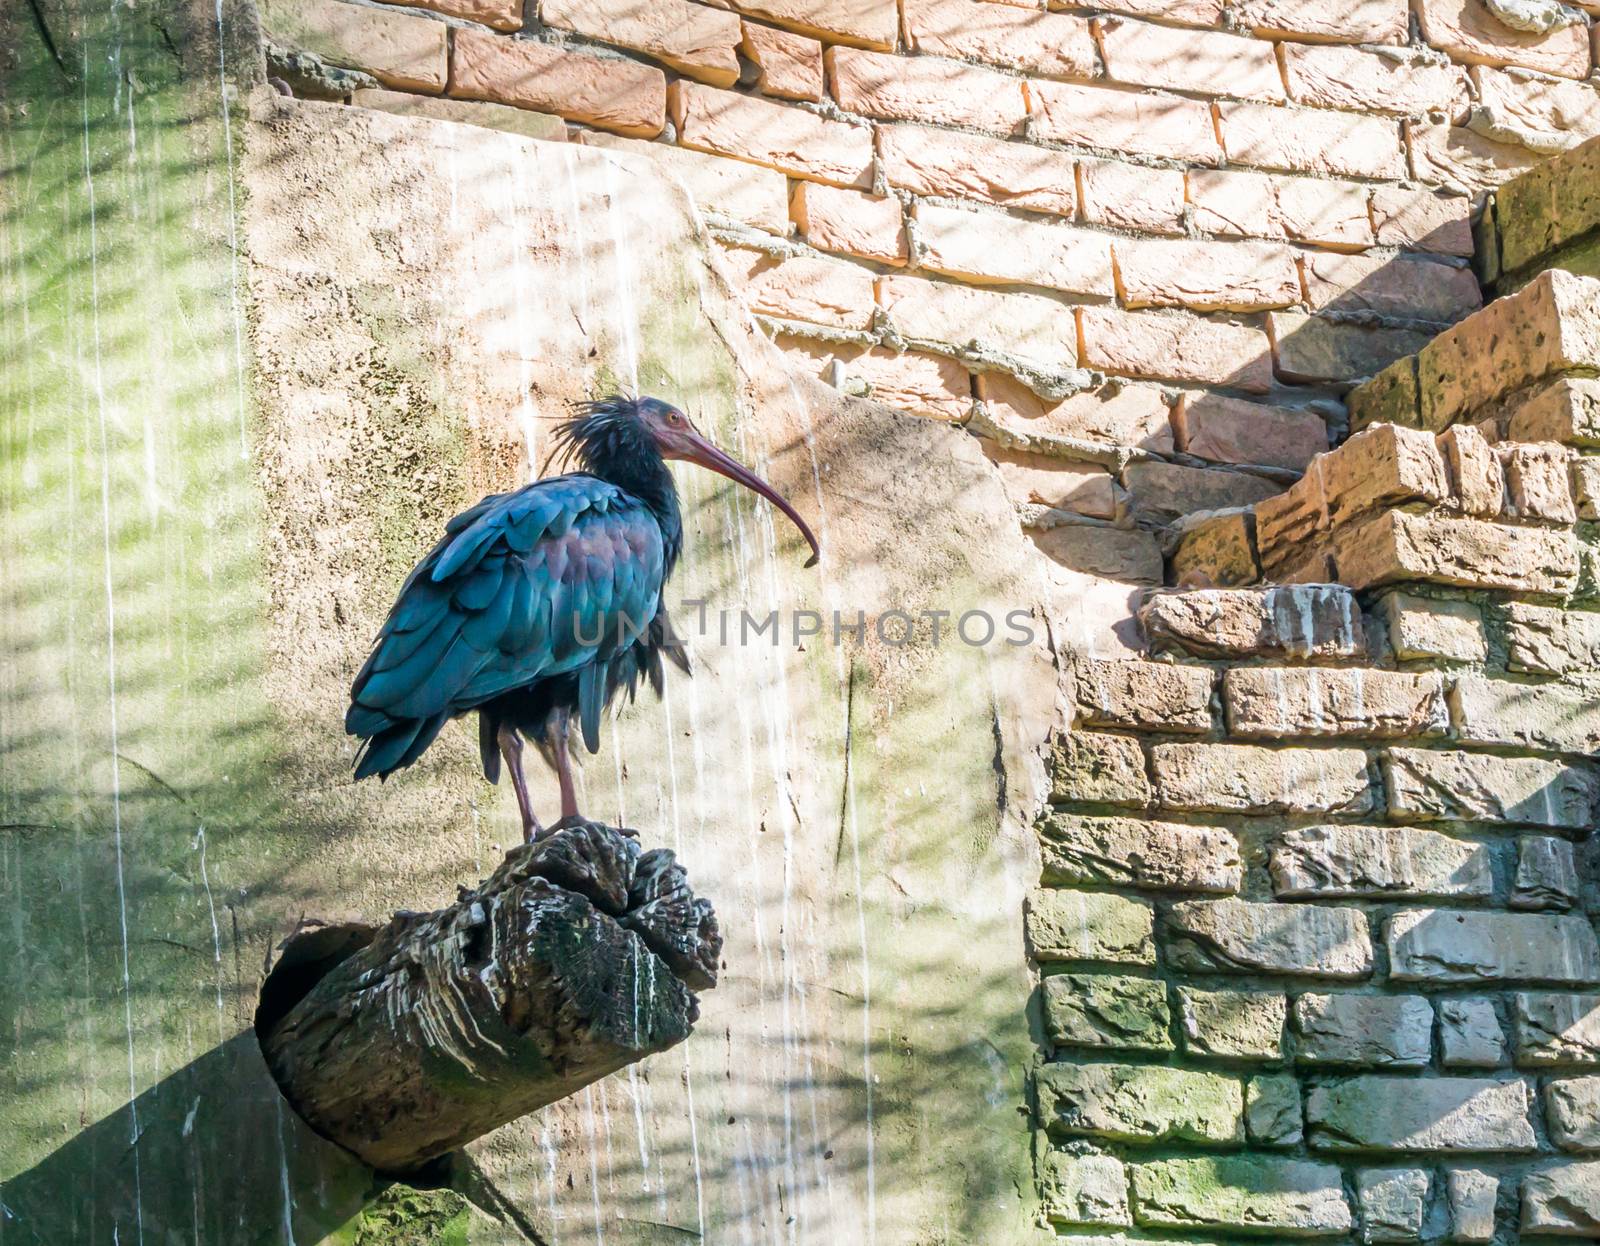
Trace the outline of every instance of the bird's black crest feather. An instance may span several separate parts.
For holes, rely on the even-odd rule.
[[[588,473],[614,484],[644,501],[660,522],[667,549],[667,575],[671,574],[681,548],[682,528],[676,486],[640,409],[666,406],[657,399],[613,395],[576,405],[576,415],[558,425],[552,437],[553,445],[545,466]]]
[[[603,398],[578,404],[574,416],[559,423],[553,435],[553,446],[540,474],[548,476],[551,466],[564,470],[578,470],[598,474],[595,469],[602,465],[632,458],[652,450],[649,434],[638,417],[638,401],[622,395],[611,395]]]

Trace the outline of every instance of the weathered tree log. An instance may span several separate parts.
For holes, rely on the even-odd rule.
[[[683,870],[667,850],[641,851],[636,841],[605,825],[583,821],[511,851],[491,877],[447,908],[433,913],[400,913],[375,933],[349,926],[290,941],[263,990],[256,1028],[267,1063],[288,1101],[314,1129],[383,1172],[404,1172],[687,1037],[699,1015],[695,991],[714,987],[722,942],[710,903],[692,896]]]

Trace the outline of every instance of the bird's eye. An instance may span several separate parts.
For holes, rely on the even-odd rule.
[[[681,418],[678,412],[674,410],[668,412],[665,417],[667,425],[675,427],[681,424]]]

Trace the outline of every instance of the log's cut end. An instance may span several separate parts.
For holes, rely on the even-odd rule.
[[[699,1014],[696,991],[714,987],[722,943],[711,904],[694,896],[671,851],[641,849],[631,834],[599,823],[576,821],[510,853],[490,877],[444,910],[397,914],[382,929],[325,928],[290,939],[263,987],[256,1029],[269,1068],[289,1102],[312,1127],[381,1172],[404,1173],[651,1054],[687,1039]]]

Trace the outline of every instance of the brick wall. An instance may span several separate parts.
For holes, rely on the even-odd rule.
[[[1376,410],[1407,423],[1372,421],[1276,498],[1190,527],[1179,561],[1221,580],[1304,578],[1324,582],[1149,592],[1138,612],[1143,650],[1134,660],[1076,660],[1071,727],[1055,743],[1053,805],[1039,823],[1045,873],[1027,914],[1046,1037],[1037,1077],[1040,1172],[1048,1216],[1055,1224],[1396,1241],[1502,1242],[1600,1236],[1600,841],[1590,838],[1600,803],[1600,538],[1595,488],[1600,442],[1600,283],[1555,271],[1463,321],[1400,366],[1411,387],[1380,380],[1351,395],[1358,422]]]
[[[1600,142],[1598,138],[1566,151],[1513,178],[1493,194],[1478,231],[1476,267],[1485,286],[1502,293],[1513,291],[1545,269],[1557,268],[1582,275],[1600,276]]]
[[[275,64],[301,91],[651,155],[689,184],[753,313],[803,371],[982,436],[1038,546],[1064,573],[1156,586],[1141,598],[1136,654],[1070,657],[1070,718],[1053,742],[1054,799],[1038,824],[1044,868],[1025,923],[1039,974],[1035,1153],[1044,1218],[1079,1243],[1288,1239],[1491,1242],[1600,1236],[1600,895],[1591,830],[1600,800],[1600,382],[1600,285],[1537,269],[1559,230],[1541,235],[1509,204],[1583,201],[1593,155],[1578,150],[1508,185],[1478,227],[1521,291],[1479,310],[1471,218],[1493,187],[1600,130],[1590,17],[1555,7],[1542,33],[1508,0],[1186,0],[1053,8],[967,0],[750,0],[740,3],[441,0],[430,9],[305,0],[262,0]]]
[[[1469,270],[1471,196],[1600,129],[1589,17],[1572,8],[1543,34],[1508,25],[1482,0],[1114,0],[1094,6],[950,0],[448,0],[399,6],[320,0],[261,0],[271,39],[371,75],[377,91],[346,83],[337,92],[363,106],[413,109],[532,132],[652,154],[692,186],[754,311],[800,368],[907,410],[983,432],[1037,543],[1057,564],[1137,582],[1160,581],[1158,531],[1181,513],[1258,500],[1282,488],[1344,426],[1339,394],[1480,304]]]

